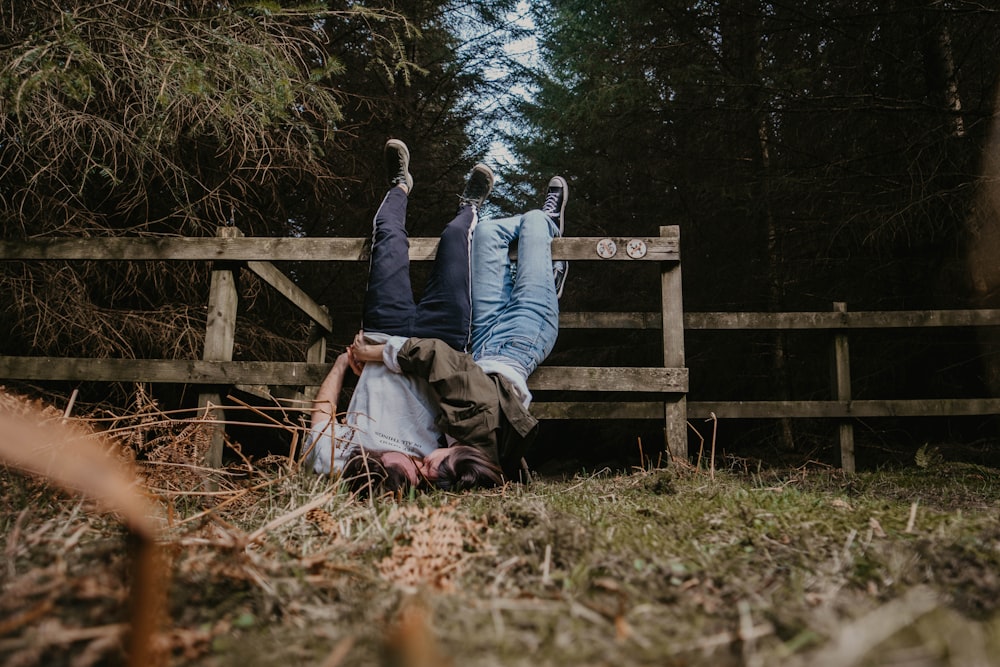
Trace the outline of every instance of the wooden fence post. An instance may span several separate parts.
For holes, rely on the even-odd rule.
[[[661,305],[663,348],[663,362],[665,368],[681,368],[685,367],[683,302],[682,293],[681,266],[680,262],[661,262]],[[687,411],[686,394],[682,394],[665,402],[665,437],[668,451],[671,457],[687,460],[688,456],[687,435]],[[660,227],[660,236],[673,235],[674,229],[668,227]]]
[[[840,401],[850,401],[852,398],[848,336],[846,330],[838,330],[834,336],[832,354],[832,371],[831,376],[833,399]],[[853,422],[848,418],[839,421],[838,425],[841,463],[842,470],[847,473],[855,473]],[[847,313],[847,304],[843,302],[834,302],[833,307],[834,312]]]
[[[232,263],[217,262],[213,266],[208,304],[205,343],[203,353],[203,361],[232,361],[235,336],[235,330],[238,302],[238,294],[236,286],[236,273],[240,268]],[[205,456],[205,462],[208,467],[216,468],[221,467],[225,433],[224,412],[221,408],[221,394],[217,389],[199,394],[199,412],[205,416],[214,418],[216,425],[212,427],[210,444]],[[237,238],[244,235],[235,227],[218,227],[216,235],[221,238]]]

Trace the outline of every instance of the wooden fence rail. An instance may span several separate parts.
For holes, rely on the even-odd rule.
[[[328,371],[325,343],[334,326],[330,314],[270,262],[281,261],[368,262],[371,240],[359,238],[246,238],[234,227],[219,227],[216,238],[50,238],[0,242],[0,261],[212,261],[213,265],[207,314],[204,352],[201,360],[151,360],[0,357],[0,377],[41,380],[160,382],[200,384],[199,406],[222,422],[220,388],[233,385],[245,389],[286,385],[303,387],[302,400],[308,400]],[[630,262],[657,262],[661,268],[662,312],[658,314],[663,342],[663,366],[646,368],[602,367],[542,367],[527,381],[531,390],[625,394],[639,396],[656,395],[660,400],[643,402],[643,416],[655,411],[653,419],[664,420],[666,444],[673,455],[687,456],[686,408],[687,374],[684,361],[678,227],[662,227],[657,238],[561,238],[553,241],[552,254],[554,259]],[[313,332],[306,362],[233,362],[238,297],[234,273],[244,268],[255,273],[313,321]],[[544,418],[632,418],[635,412],[626,398],[590,403],[536,401],[535,408]],[[411,238],[410,260],[434,260],[438,238]],[[224,432],[216,427],[207,460],[213,467],[221,464]]]
[[[951,416],[1000,414],[1000,398],[896,400],[852,400],[848,335],[851,330],[928,327],[1000,327],[1000,310],[848,311],[844,303],[827,312],[716,312],[684,313],[681,297],[679,236],[676,227],[663,227],[660,236],[637,239],[564,238],[553,241],[554,259],[605,261],[658,261],[661,266],[661,312],[562,312],[560,329],[634,329],[662,331],[664,357],[663,368],[590,368],[540,367],[528,382],[532,390],[609,391],[664,395],[653,399],[580,402],[536,402],[532,410],[541,419],[666,419],[666,440],[672,455],[686,454],[686,417],[749,418],[821,418],[839,421],[842,468],[854,470],[852,419],[866,417]],[[319,384],[327,372],[325,341],[333,326],[331,315],[282,273],[269,261],[368,261],[370,240],[353,238],[243,238],[236,228],[222,227],[217,238],[152,238],[44,239],[0,242],[0,261],[48,261],[71,260],[126,261],[163,260],[214,262],[203,360],[58,359],[35,357],[0,357],[0,377],[26,379],[174,382],[206,385],[200,404],[207,408],[222,403],[212,385],[291,385],[309,388]],[[830,400],[795,401],[687,401],[688,373],[684,363],[684,330],[829,330],[833,357]],[[232,360],[237,295],[232,272],[244,266],[278,291],[313,321],[312,342],[305,362],[244,362]],[[413,261],[433,260],[438,239],[413,238],[409,252]],[[620,249],[639,242],[645,252],[640,256],[619,252],[597,258],[594,247],[609,242]],[[212,461],[221,460],[221,435],[213,448]]]
[[[841,467],[851,473],[855,469],[854,453],[853,418],[976,416],[1000,414],[1000,398],[970,398],[852,400],[848,331],[855,330],[943,327],[1000,327],[1000,309],[974,309],[895,311],[849,311],[844,303],[837,302],[829,312],[685,312],[683,316],[684,330],[823,330],[831,332],[831,396],[830,400],[738,401],[687,401],[687,413],[692,418],[717,418],[768,419],[791,418],[832,419],[838,421]],[[603,312],[599,313],[565,313],[560,319],[560,328],[658,329],[662,323],[658,312]],[[629,407],[632,418],[655,418],[655,404],[633,403]]]

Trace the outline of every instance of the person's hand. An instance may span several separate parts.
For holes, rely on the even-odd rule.
[[[364,339],[363,331],[359,331],[356,335],[352,343],[348,348],[346,353],[348,362],[352,370],[356,375],[360,376],[366,363],[357,357],[367,344]]]
[[[351,370],[358,376],[360,376],[365,366],[365,362],[358,360],[353,345],[345,352]]]

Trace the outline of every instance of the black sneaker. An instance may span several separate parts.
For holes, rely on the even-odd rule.
[[[400,140],[391,139],[386,142],[384,149],[384,156],[387,176],[390,188],[401,184],[406,186],[408,194],[413,191],[413,179],[408,169],[410,156],[406,144]]]
[[[490,167],[482,163],[478,163],[473,168],[469,175],[465,188],[460,198],[462,205],[470,204],[475,205],[477,209],[481,208],[492,189],[494,182],[494,174]]]
[[[568,184],[562,176],[555,176],[549,182],[545,202],[542,209],[552,220],[558,229],[557,236],[561,237],[564,233],[565,213],[566,204],[568,197]],[[568,270],[568,262],[564,260],[554,260],[553,265],[553,275],[557,296],[561,298]]]
[[[556,176],[549,180],[547,195],[541,210],[550,216],[559,230],[559,236],[563,236],[564,224],[564,217],[566,204],[568,197],[568,185],[564,178],[560,176]]]

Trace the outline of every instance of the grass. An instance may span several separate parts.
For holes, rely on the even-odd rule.
[[[912,664],[958,665],[1000,654],[1000,526],[1000,471],[943,462],[929,468],[845,476],[830,470],[797,470],[746,476],[678,468],[592,474],[462,495],[434,493],[403,500],[358,501],[312,475],[293,473],[280,464],[253,472],[238,488],[271,483],[212,514],[180,493],[162,540],[171,578],[160,647],[174,665],[332,664],[595,665],[686,664],[881,664],[909,659]],[[48,664],[79,664],[80,653],[112,659],[126,613],[126,539],[112,519],[90,511],[85,503],[7,471],[0,520],[9,561],[4,581],[0,653],[12,665],[36,657]],[[117,633],[87,635],[82,629],[115,626]],[[12,624],[18,613],[34,609],[38,618]]]
[[[437,492],[400,499],[360,500],[278,456],[213,472],[189,464],[207,440],[202,422],[164,420],[151,409],[131,418],[137,426],[111,424],[129,452],[139,447],[146,458],[133,466],[155,505],[162,598],[143,607],[161,621],[150,648],[162,664],[246,667],[252,665],[684,665],[999,665],[1000,645],[1000,470],[926,457],[911,469],[847,475],[825,468],[710,473],[683,464],[621,472],[605,471],[463,494]],[[134,543],[120,520],[136,513],[108,514],[80,496],[55,489],[47,480],[0,467],[0,544],[7,563],[0,568],[0,663],[13,666],[123,664],[127,659]]]

